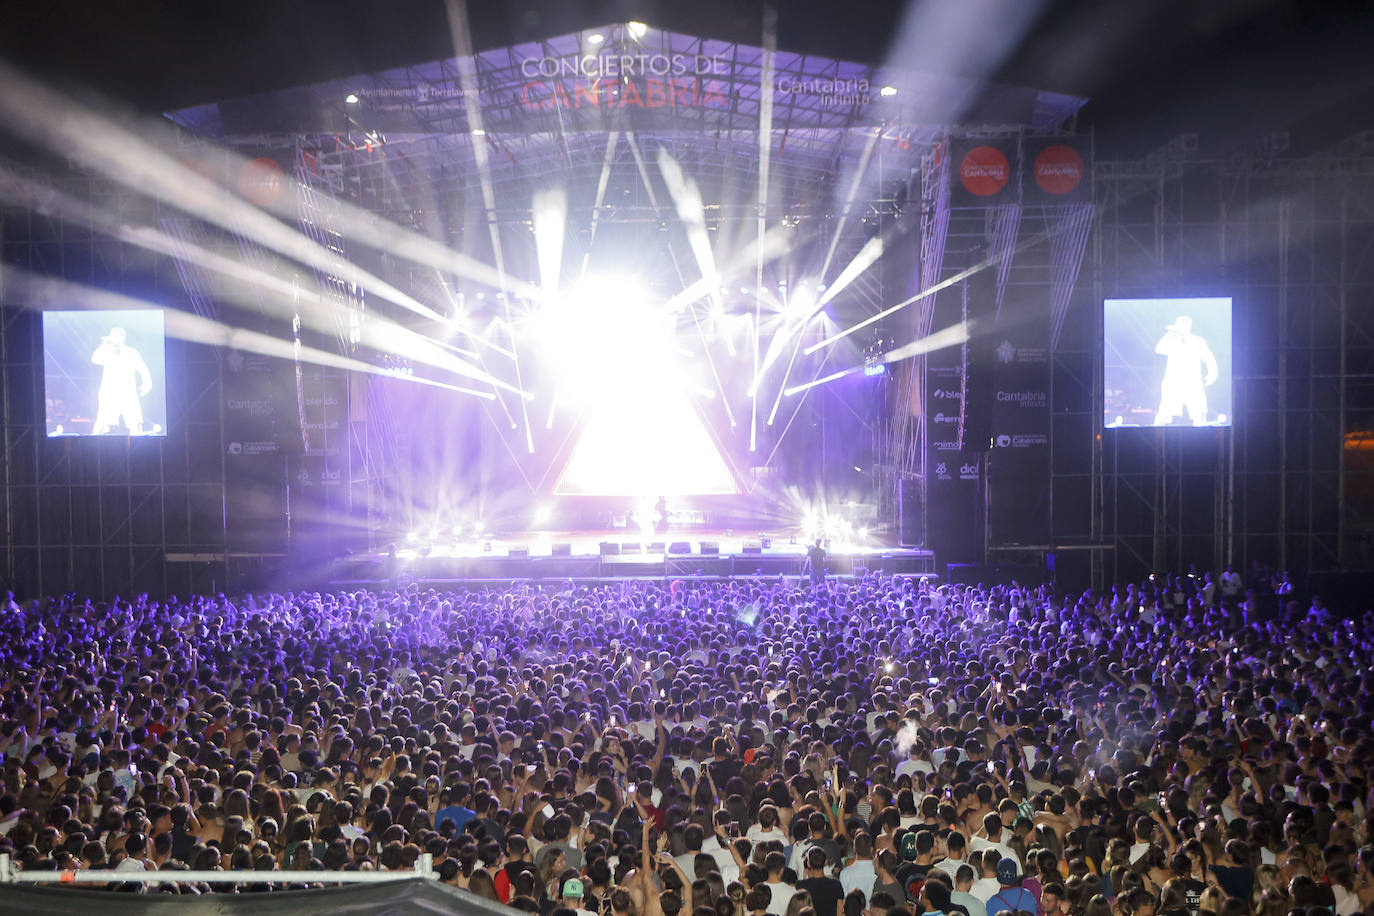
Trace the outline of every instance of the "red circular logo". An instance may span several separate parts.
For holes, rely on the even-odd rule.
[[[1010,176],[1010,169],[1007,157],[1001,150],[990,146],[980,146],[972,149],[963,157],[960,166],[960,179],[964,188],[970,193],[983,198],[1000,192],[1007,184]]]
[[[1047,147],[1039,153],[1034,162],[1034,175],[1037,185],[1048,194],[1061,195],[1070,193],[1081,184],[1084,174],[1084,162],[1078,151],[1067,145],[1056,144]]]
[[[286,189],[286,176],[280,165],[271,158],[261,157],[246,163],[242,168],[239,175],[238,186],[239,193],[250,202],[260,207],[267,207],[273,204],[279,199]]]

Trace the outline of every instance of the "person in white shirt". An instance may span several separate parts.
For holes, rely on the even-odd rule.
[[[1129,862],[1133,865],[1143,856],[1150,847],[1150,840],[1154,824],[1148,816],[1140,816],[1135,825],[1136,842],[1129,849]]]
[[[783,880],[783,872],[787,863],[781,852],[772,851],[765,857],[765,866],[768,872],[766,886],[771,893],[771,898],[766,912],[772,916],[786,916],[788,906],[797,889]]]
[[[971,891],[976,875],[976,870],[966,863],[960,865],[955,876],[955,889],[951,896],[951,903],[964,907],[971,914],[985,913],[987,901],[975,896]],[[1051,916],[1051,912],[1047,910],[1046,916]]]
[[[968,843],[967,838],[960,832],[955,830],[950,832],[946,842],[946,857],[935,864],[935,866],[948,874],[953,885],[956,881],[959,869],[967,865],[968,861],[967,857]]]
[[[976,851],[969,856],[969,862],[979,876],[971,885],[968,892],[985,904],[1000,891],[1001,885],[996,876],[996,867],[1000,859],[1000,854],[994,849],[990,849],[985,852]]]
[[[975,851],[983,851],[992,850],[997,852],[999,861],[1003,858],[1011,858],[1021,866],[1020,857],[1008,846],[1000,841],[1004,829],[1001,820],[1000,815],[995,812],[989,812],[983,819],[985,837],[974,837],[969,840],[969,848]]]
[[[712,856],[725,884],[739,879],[739,865],[732,850],[728,846],[730,840],[726,830],[726,825],[723,819],[728,816],[723,812],[717,812],[716,833],[705,837],[702,844],[702,852]]]
[[[746,837],[752,845],[757,845],[762,842],[775,841],[786,847],[789,843],[789,838],[781,826],[779,814],[776,807],[771,804],[765,804],[760,807],[758,815],[758,823],[751,826],[746,833]]]
[[[126,836],[125,847],[126,857],[115,867],[114,871],[153,871],[157,870],[155,863],[147,858],[148,837],[144,834],[137,831]]]
[[[873,859],[873,844],[871,839],[866,833],[858,833],[853,840],[855,860],[840,872],[839,879],[846,895],[855,890],[862,891],[866,899],[871,896],[876,879],[876,872]]]

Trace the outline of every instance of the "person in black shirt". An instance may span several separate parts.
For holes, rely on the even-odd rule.
[[[1184,886],[1184,879],[1174,878],[1166,882],[1162,889],[1156,911],[1157,916],[1191,916],[1192,911],[1188,909],[1186,892]]]
[[[935,858],[934,853],[935,835],[928,829],[913,833],[908,831],[900,843],[901,855],[909,860],[898,868],[896,877],[906,891],[906,899],[910,902],[917,902],[929,872],[934,866]]]
[[[732,754],[731,740],[723,736],[715,738],[711,745],[714,759],[707,764],[712,782],[718,790],[723,791],[731,779],[742,774],[742,762]]]
[[[1188,914],[1196,914],[1200,908],[1201,895],[1206,886],[1204,882],[1192,876],[1193,868],[1191,859],[1186,853],[1180,852],[1171,857],[1170,864],[1174,877],[1167,881],[1162,892],[1160,907],[1160,911],[1173,908],[1164,904],[1163,897],[1168,894],[1170,887],[1175,888],[1182,897],[1181,906]]]
[[[1224,853],[1220,863],[1210,866],[1210,870],[1228,896],[1244,901],[1250,901],[1255,881],[1255,872],[1243,863],[1248,862],[1248,851],[1245,843],[1237,838],[1227,842],[1223,848]]]
[[[832,876],[826,874],[827,856],[826,851],[818,847],[813,847],[807,853],[805,859],[805,877],[796,884],[798,890],[805,890],[811,893],[814,911],[818,914],[833,914],[844,897],[844,892],[840,881]]]
[[[821,539],[817,538],[812,546],[808,548],[806,564],[809,575],[811,585],[815,586],[824,583],[826,572],[826,552],[822,544]]]

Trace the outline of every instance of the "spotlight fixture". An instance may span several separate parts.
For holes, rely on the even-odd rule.
[[[631,36],[637,40],[641,39],[648,32],[648,27],[645,23],[637,21],[632,21],[627,23],[626,29]]]
[[[592,45],[599,45],[603,43],[606,37],[600,33],[593,33],[587,36],[588,43]]]
[[[357,105],[361,100],[357,94],[350,92],[345,98],[345,103],[352,105]]]
[[[486,131],[482,128],[478,127],[479,128],[473,128],[470,132],[472,136],[479,137],[483,137],[486,135]]]
[[[879,91],[880,96],[885,97],[892,97],[896,95],[898,91],[895,86],[885,85]]]

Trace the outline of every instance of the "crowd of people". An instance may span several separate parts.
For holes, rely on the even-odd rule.
[[[884,576],[816,583],[771,579],[424,590],[93,602],[68,599],[1,605],[0,848],[19,870],[110,871],[110,892],[264,893],[272,886],[185,882],[149,888],[128,879],[140,870],[301,871],[290,887],[320,886],[319,870],[411,870],[428,853],[442,882],[540,916],[1000,916],[1345,916],[1374,909],[1371,793],[1374,617],[1338,615],[1283,588],[1251,591],[1230,571],[1069,595],[1047,586],[959,586]]]

